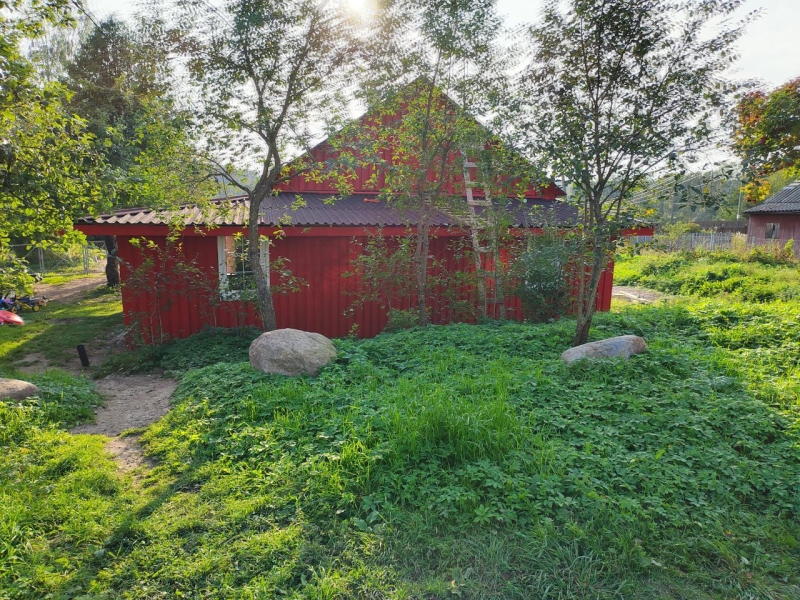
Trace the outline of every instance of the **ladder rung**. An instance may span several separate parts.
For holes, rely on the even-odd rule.
[[[474,168],[478,165],[475,163],[470,161],[466,161],[465,163],[464,161],[464,167],[467,168]]]
[[[471,206],[485,206],[483,207],[491,206],[491,203],[488,201],[473,200],[471,201],[467,201],[467,204]]]

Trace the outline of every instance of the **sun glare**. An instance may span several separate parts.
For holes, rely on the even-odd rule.
[[[374,11],[374,0],[344,0],[344,3],[348,11],[359,18],[366,18]]]

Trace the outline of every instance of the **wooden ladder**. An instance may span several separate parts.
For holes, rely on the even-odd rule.
[[[475,268],[478,276],[479,293],[483,304],[483,316],[486,317],[488,313],[488,304],[497,304],[504,301],[497,298],[487,298],[485,279],[496,276],[483,268],[482,256],[490,253],[491,249],[481,244],[480,237],[480,230],[483,226],[483,222],[477,211],[477,207],[491,207],[492,203],[488,188],[483,185],[484,195],[483,199],[476,199],[473,194],[473,188],[479,186],[480,182],[472,181],[470,170],[478,165],[469,159],[463,148],[461,153],[464,160],[463,165],[465,192],[469,209],[467,217],[474,253]]]

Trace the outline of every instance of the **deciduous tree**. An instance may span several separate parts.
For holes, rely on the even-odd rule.
[[[348,77],[356,61],[359,47],[350,21],[339,4],[315,0],[286,0],[275,2],[256,0],[231,0],[212,4],[203,0],[181,0],[172,17],[180,42],[176,48],[185,59],[193,84],[191,93],[199,115],[203,154],[218,175],[245,194],[250,204],[248,222],[249,257],[256,285],[259,311],[264,330],[273,330],[277,325],[268,277],[259,260],[259,218],[262,202],[292,176],[314,168],[308,152],[313,140],[346,108]],[[254,165],[259,173],[254,183],[243,178],[237,167]]]
[[[47,2],[0,2],[0,71],[4,75],[0,92],[0,245],[7,244],[12,236],[44,245],[51,241],[55,233],[70,231],[73,218],[81,214],[96,213],[104,206],[99,182],[103,159],[95,152],[94,140],[84,120],[69,113],[65,108],[70,93],[61,85],[54,82],[43,83],[37,79],[34,67],[20,50],[24,42],[42,35],[48,26],[69,26],[73,23],[69,3],[65,1],[54,0]]]
[[[465,173],[478,185],[482,202],[488,202],[499,189],[505,198],[515,173],[513,156],[477,118],[489,118],[507,85],[508,53],[497,43],[502,26],[493,0],[403,0],[390,2],[375,13],[368,59],[367,82],[359,95],[370,109],[365,119],[353,123],[333,141],[342,154],[342,167],[355,163],[374,168],[373,185],[384,201],[401,211],[416,229],[416,245],[413,257],[419,325],[428,324],[428,280],[432,259],[429,252],[432,219],[438,210],[459,218],[465,228],[473,231],[475,267],[485,308],[485,294],[481,255],[485,250],[479,242],[480,231],[489,225],[491,210],[482,210],[483,219],[476,216],[466,202]]]
[[[67,75],[64,80],[72,92],[69,104],[71,110],[85,119],[89,130],[96,138],[98,151],[106,159],[103,186],[106,199],[116,208],[138,205],[166,209],[191,201],[201,203],[208,192],[206,172],[195,159],[187,112],[175,108],[170,79],[173,74],[166,49],[156,42],[159,22],[140,21],[135,28],[111,18],[98,24],[85,37],[66,67]],[[106,236],[107,261],[106,272],[108,286],[119,285],[116,236]]]
[[[765,185],[768,176],[785,169],[792,174],[800,171],[800,78],[796,78],[768,93],[761,91],[753,91],[743,96],[736,106],[736,122],[733,135],[734,140],[733,148],[742,161],[745,171],[747,185],[745,189],[751,201],[761,200],[769,191],[769,185]]]
[[[719,122],[718,115],[731,99],[731,88],[722,77],[734,58],[733,46],[748,19],[729,25],[726,20],[740,7],[741,1],[695,0],[676,2],[669,0],[601,0],[553,0],[548,3],[538,24],[531,28],[532,59],[521,88],[521,120],[526,122],[531,152],[552,168],[552,172],[570,181],[581,211],[587,265],[579,271],[579,297],[574,344],[586,343],[593,318],[598,284],[614,250],[614,240],[625,223],[626,201],[647,174],[671,169],[692,159],[694,153],[711,144]]]

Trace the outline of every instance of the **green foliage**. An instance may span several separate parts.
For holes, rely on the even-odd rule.
[[[528,237],[528,247],[513,259],[512,272],[515,280],[514,295],[521,299],[525,318],[533,322],[542,322],[565,315],[574,301],[570,284],[574,269],[578,247],[576,240],[558,231],[546,231],[539,235]]]
[[[4,295],[14,291],[19,295],[29,294],[33,292],[34,277],[28,267],[26,261],[10,254],[0,260],[0,295]]]
[[[751,201],[762,200],[769,187],[762,191],[765,177],[785,169],[796,173],[800,166],[800,77],[786,83],[768,93],[760,91],[750,92],[741,98],[736,108],[736,122],[733,134],[733,148],[742,160],[749,185],[745,188]]]
[[[357,277],[359,284],[358,293],[349,310],[354,311],[368,302],[377,302],[382,309],[388,309],[400,302],[409,302],[415,291],[413,259],[415,236],[410,233],[406,236],[390,237],[384,236],[381,229],[375,235],[371,235],[363,242],[352,240],[356,250],[350,264],[350,268],[342,277]]]
[[[0,414],[11,450],[0,461],[0,528],[0,582],[12,597],[187,597],[472,598],[794,598],[800,589],[800,498],[800,437],[799,303],[738,303],[726,298],[631,308],[597,316],[592,338],[623,334],[646,335],[650,351],[629,359],[564,364],[557,357],[570,342],[573,326],[567,319],[544,325],[508,323],[417,328],[362,341],[337,340],[338,358],[315,378],[260,374],[244,362],[248,339],[208,332],[160,348],[159,364],[183,373],[172,411],[143,435],[142,443],[161,464],[138,486],[107,476],[107,463],[93,438],[67,438],[47,427],[39,408],[31,406]]]
[[[177,391],[174,410],[144,436],[148,447],[170,472],[186,481],[183,488],[134,529],[148,539],[108,569],[99,580],[111,590],[189,590],[211,596],[227,585],[243,594],[291,589],[304,596],[332,586],[342,598],[392,588],[414,598],[453,589],[474,597],[522,598],[556,589],[566,598],[582,598],[590,587],[597,597],[677,597],[690,592],[725,597],[738,588],[790,594],[796,585],[797,485],[800,480],[800,458],[796,451],[796,404],[777,389],[756,399],[741,386],[752,384],[731,346],[761,308],[701,306],[647,308],[599,317],[596,336],[647,332],[651,352],[630,360],[565,365],[556,358],[570,339],[569,322],[534,327],[510,323],[417,329],[361,342],[339,341],[339,359],[316,378],[287,378],[256,373],[246,364],[217,364],[186,373]],[[753,344],[790,343],[798,332],[774,327],[772,336],[753,340]],[[797,317],[797,308],[786,305],[772,315],[785,325]],[[230,564],[239,565],[233,578],[225,575]]]
[[[179,377],[188,371],[223,362],[238,362],[247,361],[249,348],[253,340],[261,333],[250,327],[241,329],[207,329],[188,338],[178,339],[160,346],[147,346],[130,352],[109,357],[97,371],[94,377],[101,377],[113,373],[132,373],[162,370],[169,376]]]
[[[767,302],[775,300],[792,300],[800,298],[800,264],[782,248],[769,248],[755,247],[742,249],[743,262],[735,252],[721,251],[714,252],[700,251],[668,254],[649,252],[620,260],[615,266],[615,282],[622,285],[639,285],[667,293],[703,297],[727,296],[733,299],[757,302]]]
[[[353,295],[353,301],[346,314],[350,314],[370,303],[375,303],[388,314],[387,332],[420,324],[419,307],[403,308],[415,305],[419,288],[416,279],[415,255],[420,241],[416,234],[409,232],[402,236],[384,236],[382,230],[360,242],[356,239],[352,243],[356,250],[350,262],[350,268],[342,277],[355,277],[359,285]],[[426,254],[426,268],[428,272],[423,289],[426,295],[426,320],[441,324],[452,322],[475,322],[480,315],[480,300],[476,291],[479,281],[474,267],[472,246],[468,240],[456,238],[447,244],[447,256],[435,253]],[[455,259],[451,263],[449,255]]]
[[[625,205],[635,191],[655,169],[679,170],[681,161],[692,160],[698,149],[710,145],[717,116],[732,99],[732,87],[724,83],[723,74],[733,60],[732,47],[752,15],[733,25],[727,20],[739,5],[711,0],[692,0],[678,4],[667,0],[648,0],[632,4],[627,0],[563,0],[548,3],[539,23],[529,29],[534,53],[520,92],[518,119],[534,155],[571,183],[580,208],[586,247],[591,249],[592,259],[578,268],[579,292],[575,345],[587,341],[600,279],[614,249],[613,241],[630,221],[633,212]]]
[[[43,373],[23,377],[38,386],[41,392],[40,397],[24,401],[21,406],[38,407],[42,420],[65,428],[93,418],[93,410],[102,403],[102,399],[97,393],[91,380],[84,377],[77,377],[58,370],[49,370]]]
[[[99,181],[102,160],[95,150],[93,136],[88,132],[82,119],[69,113],[65,106],[70,95],[62,85],[52,82],[43,84],[36,80],[33,66],[23,55],[21,49],[29,40],[41,37],[48,26],[66,26],[72,23],[71,4],[62,0],[25,2],[14,0],[2,4],[3,13],[0,17],[0,69],[3,74],[3,86],[0,95],[0,225],[0,246],[7,244],[12,236],[46,244],[56,231],[70,231],[73,217],[101,212],[105,201]]]
[[[124,286],[133,295],[149,294],[149,301],[128,312],[129,330],[135,345],[159,346],[169,341],[169,335],[163,326],[162,316],[169,312],[178,298],[190,300],[204,325],[212,328],[216,327],[217,310],[223,300],[219,277],[198,265],[196,257],[185,255],[182,242],[168,239],[162,244],[143,238],[133,238],[130,243],[140,250],[144,259],[129,273]]]
[[[157,22],[142,21],[136,29],[112,18],[99,23],[83,40],[67,67],[68,76],[65,81],[72,91],[69,105],[71,110],[85,119],[88,130],[94,135],[99,151],[105,159],[104,182],[117,207],[140,206],[167,209],[192,201],[205,208],[213,188],[205,170],[197,160],[197,151],[189,137],[190,115],[176,109],[171,95],[172,75],[167,50],[158,43],[160,29]],[[170,224],[182,231],[184,223],[172,213]]]
[[[180,0],[177,11],[169,11],[175,18],[168,26],[165,39],[185,63],[191,80],[186,88],[187,101],[197,108],[192,128],[199,139],[204,163],[213,175],[244,194],[249,202],[248,227],[249,249],[259,313],[265,330],[276,329],[276,317],[268,277],[258,260],[260,205],[278,186],[301,174],[311,175],[321,167],[309,151],[320,131],[335,126],[347,108],[346,91],[351,85],[360,45],[351,22],[341,4],[304,1],[276,5],[245,0],[227,0],[216,7],[203,0]],[[236,163],[245,155],[257,166],[258,173],[254,182],[242,178]],[[290,161],[286,154],[297,150],[302,153]]]
[[[388,321],[385,330],[387,332],[396,332],[404,329],[408,329],[417,326],[419,322],[419,316],[417,311],[413,309],[408,309],[404,310],[400,309],[390,309],[388,313]]]

